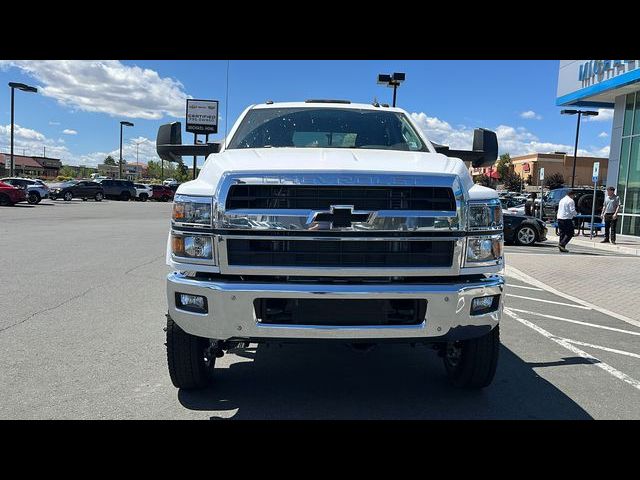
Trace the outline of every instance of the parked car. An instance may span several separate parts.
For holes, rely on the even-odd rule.
[[[27,196],[26,189],[22,188],[16,187],[7,183],[0,181],[0,206],[11,206],[15,204],[26,200]]]
[[[513,243],[519,245],[529,246],[533,245],[537,242],[541,242],[546,240],[547,228],[544,222],[536,218],[519,214],[512,213],[507,211],[503,211],[504,227],[504,239],[505,243]]]
[[[141,201],[145,202],[152,197],[153,191],[151,185],[137,183],[133,185],[136,190],[136,195],[135,199]]]
[[[50,193],[50,188],[42,182],[44,181],[31,179],[15,177],[7,178],[0,179],[3,182],[14,186],[20,188],[26,189],[27,200],[29,204],[38,204],[44,198],[48,198]]]
[[[173,199],[174,197],[175,191],[169,187],[162,185],[152,185],[152,194],[151,198],[155,200],[165,202]]]
[[[572,189],[565,187],[549,191],[544,197],[543,208],[543,217],[555,220],[558,208],[559,201],[566,195],[567,191]],[[590,215],[592,211],[593,193],[593,188],[573,188],[575,195],[574,199],[577,212],[584,215]],[[597,215],[601,211],[604,201],[605,194],[603,190],[596,190],[595,212]]]
[[[70,181],[67,181],[52,189],[50,193],[50,198],[54,200],[61,198],[66,201],[70,201],[74,198],[80,198],[84,201],[91,198],[99,202],[105,197],[104,189],[100,183],[84,180],[80,181],[74,180]]]
[[[104,179],[99,182],[104,187],[104,195],[108,198],[116,198],[123,201],[128,201],[136,198],[137,194],[136,190],[132,181],[126,180]]]
[[[178,181],[172,178],[168,178],[163,181],[163,185],[166,186],[170,187],[175,186],[177,187],[178,185]]]

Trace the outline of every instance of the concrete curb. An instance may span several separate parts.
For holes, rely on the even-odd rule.
[[[630,246],[606,244],[599,243],[604,238],[600,236],[595,239],[581,238],[576,236],[571,239],[568,249],[573,244],[611,252],[623,253],[629,255],[640,256],[640,245],[636,246]],[[557,242],[558,238],[550,228],[547,234],[547,239],[551,241]]]

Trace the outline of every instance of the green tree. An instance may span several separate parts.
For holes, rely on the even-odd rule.
[[[113,165],[113,166],[117,165],[117,163],[115,159],[110,155],[105,158],[104,163],[106,165]]]
[[[501,179],[509,173],[511,165],[511,158],[509,154],[505,153],[499,157],[499,159],[496,163],[496,169]]]
[[[174,178],[180,183],[185,182],[189,180],[189,172],[187,166],[183,163],[185,162],[180,161],[178,164],[176,173]]]
[[[63,165],[59,172],[59,175],[65,177],[76,178],[77,174],[76,170],[72,168],[69,166],[65,165],[64,167]]]
[[[493,188],[495,189],[496,185],[496,182],[488,176],[483,174],[478,176],[475,179],[475,183],[486,187]]]
[[[508,171],[505,175],[501,175],[501,182],[508,191],[520,191],[522,187],[522,180],[519,175],[513,172]]]
[[[560,173],[554,173],[544,178],[544,185],[551,190],[563,187],[565,181],[563,175]]]

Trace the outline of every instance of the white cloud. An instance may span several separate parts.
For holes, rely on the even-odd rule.
[[[607,133],[603,131],[604,132],[602,132],[597,136],[600,138],[607,138],[609,136],[608,133]]]
[[[119,157],[119,147],[107,152],[103,151],[92,152],[87,154],[76,154],[70,151],[64,143],[64,139],[60,138],[54,140],[35,130],[22,127],[16,123],[14,127],[14,152],[19,155],[23,154],[37,156],[43,155],[45,147],[47,157],[58,158],[66,165],[75,165],[96,166],[103,161],[110,154],[116,161]],[[141,136],[129,139],[123,146],[123,159],[129,163],[136,163],[136,142],[137,146],[139,163],[147,163],[151,160],[159,161],[156,150],[155,141]],[[10,149],[10,125],[0,125],[0,152],[7,153]]]
[[[573,152],[573,146],[571,145],[542,141],[535,135],[523,127],[515,127],[504,125],[500,125],[493,129],[496,133],[500,154],[508,153],[513,157],[533,153],[551,153],[556,151]],[[464,126],[453,127],[447,122],[436,117],[428,117],[424,112],[419,113],[411,113],[412,118],[424,132],[428,138],[436,143],[449,146],[453,149],[467,150],[471,148],[473,137],[473,129]],[[578,149],[578,155],[597,156],[608,156],[608,152],[604,153],[604,148],[591,147],[587,149]]]
[[[185,93],[183,84],[176,80],[168,77],[162,77],[154,70],[125,65],[118,61],[43,60],[8,61],[0,60],[0,69],[12,67],[18,68],[41,83],[38,87],[41,94],[55,99],[62,105],[81,111],[106,113],[113,116],[157,120],[166,115],[181,118],[185,115],[185,99],[190,97]]]
[[[62,123],[54,121],[49,121],[49,125],[54,126],[58,126]]]
[[[587,117],[588,121],[598,121],[600,122],[605,121],[609,121],[613,120],[614,114],[614,110],[612,109],[599,108],[598,111],[599,114],[596,116],[589,116]]]
[[[64,129],[62,133],[68,135],[77,135],[78,132],[76,130],[70,129]]]
[[[541,120],[542,116],[531,110],[520,113],[520,117],[526,119],[530,119]]]

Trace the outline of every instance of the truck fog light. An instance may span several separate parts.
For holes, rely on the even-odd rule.
[[[497,310],[499,303],[500,295],[492,295],[494,296],[477,297],[472,300],[471,309],[471,315],[478,315],[488,313]]]
[[[176,306],[181,309],[198,313],[208,313],[208,308],[207,301],[206,297],[195,295],[176,293]]]

